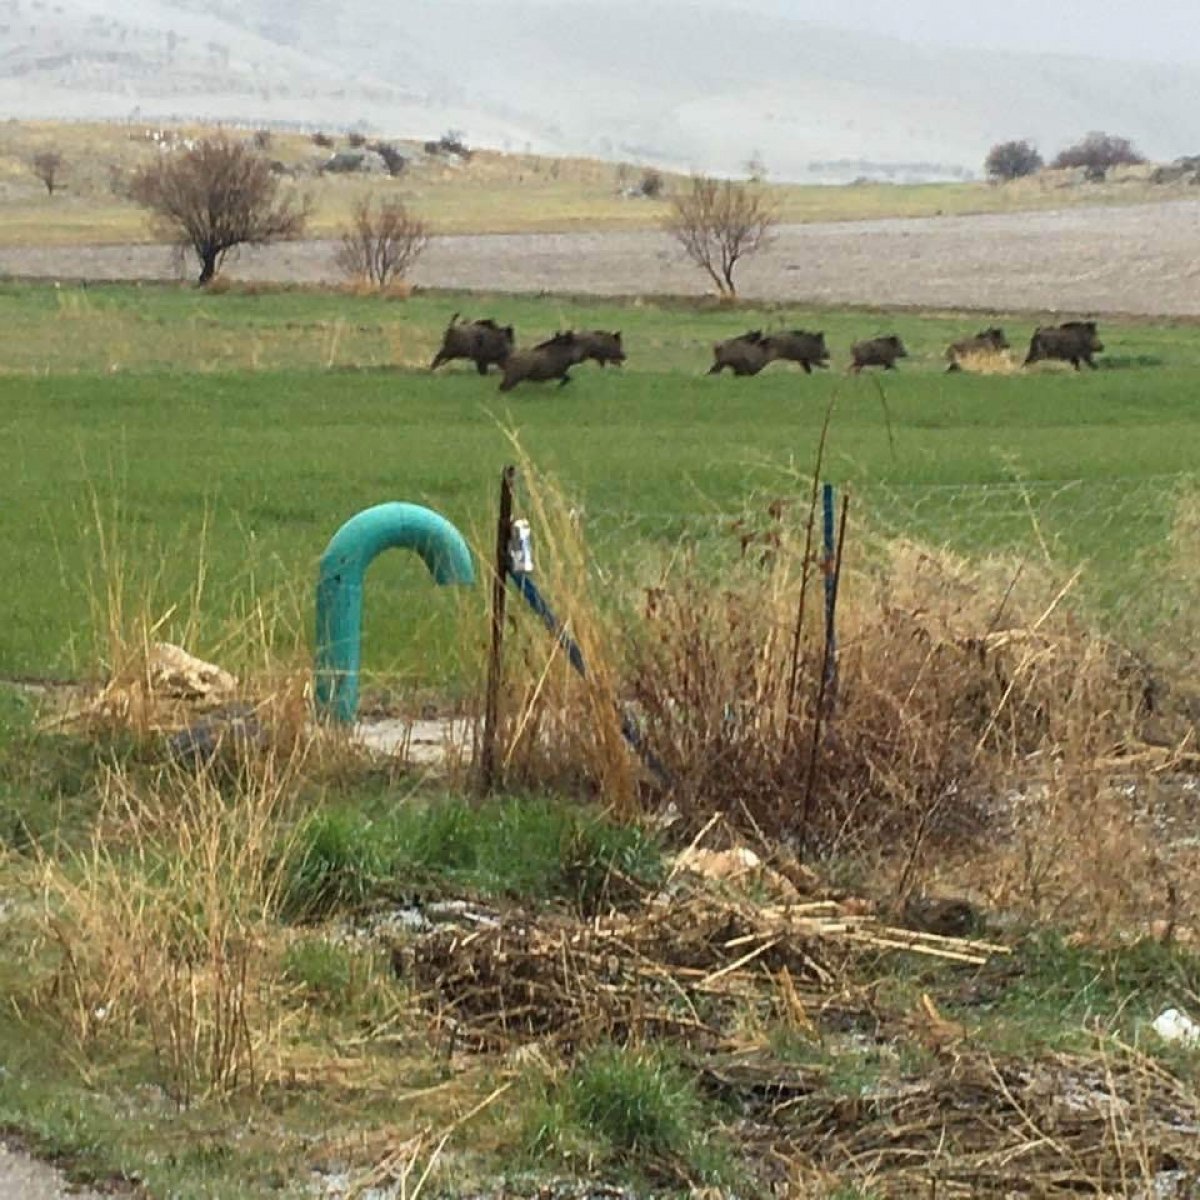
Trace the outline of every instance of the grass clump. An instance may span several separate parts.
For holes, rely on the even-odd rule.
[[[682,1183],[718,1183],[730,1176],[730,1149],[724,1144],[712,1111],[706,1106],[691,1076],[666,1053],[645,1047],[600,1046],[578,1061],[567,1075],[550,1086],[541,1104],[531,1114],[526,1136],[527,1151],[538,1159],[551,1154],[573,1164],[577,1169],[622,1168],[636,1175],[651,1173]]]
[[[458,797],[407,803],[380,815],[343,808],[319,811],[301,828],[284,864],[283,911],[291,920],[310,921],[361,908],[376,900],[413,899],[464,890],[481,896],[537,901],[562,900],[591,913],[661,879],[663,871],[660,846],[639,828],[619,825],[594,811],[569,802],[538,798],[505,798],[477,808]]]
[[[324,1008],[340,1008],[347,1002],[353,986],[356,966],[353,953],[346,947],[320,938],[313,937],[299,940],[291,944],[284,953],[282,964],[282,974],[284,981],[299,989],[305,998]]]
[[[48,839],[72,842],[82,835],[100,807],[99,781],[104,769],[130,761],[135,751],[128,738],[116,733],[92,739],[45,732],[38,727],[38,708],[33,699],[16,688],[0,687],[0,845],[22,854],[32,851]]]
[[[291,920],[318,920],[335,912],[357,908],[379,892],[392,873],[389,849],[370,820],[348,810],[329,810],[315,814],[302,827],[286,859],[282,897],[282,913]]]

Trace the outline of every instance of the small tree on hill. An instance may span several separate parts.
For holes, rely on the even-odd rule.
[[[1042,157],[1032,143],[1026,140],[1014,140],[996,144],[990,150],[985,161],[985,168],[988,178],[1007,182],[1036,173],[1044,165]]]
[[[759,187],[695,175],[686,190],[671,197],[671,210],[663,226],[681,246],[688,257],[710,276],[722,297],[736,299],[735,270],[740,261],[757,253],[769,243],[772,231],[779,218]]]
[[[214,278],[229,250],[242,244],[263,244],[300,235],[308,215],[307,206],[288,195],[282,195],[280,182],[267,160],[245,144],[220,135],[197,142],[189,149],[167,155],[136,172],[129,186],[130,197],[153,213],[162,227],[183,247],[194,251],[200,263],[199,284],[205,285]]]
[[[1054,160],[1052,166],[1057,169],[1084,167],[1089,173],[1101,176],[1112,167],[1120,165],[1136,165],[1146,162],[1145,158],[1133,146],[1129,139],[1100,132],[1091,132],[1078,142],[1060,152]]]
[[[639,193],[646,198],[657,199],[663,194],[665,182],[661,172],[651,168],[643,172],[638,188]]]
[[[60,152],[48,150],[37,153],[33,158],[32,163],[33,173],[45,186],[49,195],[53,195],[63,164],[63,158]]]
[[[403,279],[425,249],[429,238],[428,227],[398,199],[383,200],[376,212],[370,199],[364,199],[355,208],[351,227],[343,232],[340,244],[335,254],[336,265],[350,279],[366,279],[381,290],[390,283]]]

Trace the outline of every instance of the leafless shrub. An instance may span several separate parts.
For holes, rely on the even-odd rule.
[[[256,131],[253,136],[253,143],[256,149],[265,152],[270,149],[273,142],[273,136],[270,130],[264,128]]]
[[[34,174],[45,186],[49,195],[53,195],[63,166],[63,157],[60,152],[53,150],[38,152],[32,159],[32,169]]]
[[[990,150],[985,161],[985,169],[987,176],[991,179],[1007,182],[1033,174],[1043,167],[1043,159],[1032,143],[1026,140],[1014,140],[996,144]]]
[[[341,242],[336,252],[336,266],[351,280],[368,280],[374,286],[381,289],[404,278],[420,256],[429,241],[428,226],[398,199],[383,200],[376,209],[370,199],[364,199],[355,208],[351,227],[342,234]]]
[[[332,148],[335,144],[335,139],[331,136],[321,131],[317,131],[311,135],[311,140],[314,145],[323,148]]]
[[[664,191],[665,182],[661,173],[653,168],[643,172],[638,188],[639,193],[645,197],[654,199],[660,197]]]
[[[347,136],[347,140],[349,145],[354,148],[361,148],[365,146],[367,139],[365,135],[359,131],[351,131]]]
[[[307,205],[281,193],[280,182],[267,160],[243,143],[220,135],[199,141],[189,149],[169,154],[136,172],[130,184],[130,196],[148,209],[177,242],[195,253],[201,264],[199,284],[210,284],[229,250],[242,244],[259,244],[299,236],[309,215]]]
[[[1091,132],[1080,141],[1061,151],[1054,160],[1052,166],[1057,169],[1085,168],[1091,176],[1102,178],[1111,167],[1122,165],[1137,165],[1145,162],[1145,158],[1133,146],[1130,139],[1100,132]]]
[[[777,214],[760,189],[726,180],[720,181],[704,176],[694,176],[686,190],[671,197],[671,211],[663,226],[682,247],[689,258],[709,275],[723,298],[736,299],[735,270],[740,261],[757,253],[769,243],[771,232],[778,220]]]

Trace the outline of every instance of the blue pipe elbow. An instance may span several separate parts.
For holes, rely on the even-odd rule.
[[[331,539],[320,561],[316,605],[315,699],[318,715],[342,723],[352,723],[357,712],[361,658],[363,583],[367,568],[380,553],[391,548],[410,549],[420,555],[437,585],[473,585],[475,576],[470,550],[458,529],[441,515],[423,506],[391,501],[364,510],[346,522]]]

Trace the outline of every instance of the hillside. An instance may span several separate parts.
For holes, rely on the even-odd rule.
[[[1039,53],[961,52],[778,18],[754,18],[739,12],[688,12],[661,0],[611,3],[599,11],[576,3],[399,0],[387,7],[351,0],[338,6],[277,0],[155,0],[119,8],[110,0],[0,0],[0,104],[9,115],[23,117],[197,118],[364,128],[419,138],[459,127],[475,142],[500,149],[655,161],[674,168],[738,172],[756,151],[776,179],[837,182],[863,175],[901,180],[962,178],[977,170],[989,144],[1007,136],[1033,136],[1048,150],[1095,127],[1130,135],[1151,157],[1168,159],[1200,147],[1200,67],[1108,62]]]

